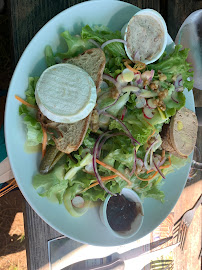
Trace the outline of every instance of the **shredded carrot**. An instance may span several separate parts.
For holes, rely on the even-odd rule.
[[[108,176],[102,177],[101,178],[102,181],[105,181],[113,179],[117,177],[116,173],[115,175]]]
[[[47,143],[47,133],[45,129],[44,128],[43,126],[42,128],[43,134],[42,149],[42,158],[45,156]]]
[[[149,181],[153,179],[158,173],[157,170],[153,175],[145,179],[144,178],[140,178],[135,172],[137,178],[143,181]]]
[[[145,68],[146,66],[146,64],[142,62],[138,61],[135,61],[135,64],[134,69],[139,70],[141,70]]]
[[[155,133],[155,129],[152,134],[148,136],[150,137],[147,138],[147,144],[149,140]]]
[[[135,69],[136,72],[145,68],[146,66],[146,64],[140,61],[135,61],[135,66],[133,68],[130,66],[126,66],[127,65],[133,63],[130,59],[123,59],[124,63],[124,64],[127,68],[134,72]]]
[[[111,180],[115,180],[113,179],[117,177],[117,175],[110,175],[112,176],[101,177],[101,179],[103,182],[106,181]],[[99,184],[96,180],[96,182],[92,184],[88,187],[86,188],[82,191],[80,192],[84,192],[93,187],[98,185]]]
[[[31,104],[19,97],[20,96],[15,95],[15,98],[22,103],[27,106],[30,107],[37,109],[37,106]]]
[[[159,167],[159,169],[163,169],[168,168],[172,165],[170,164],[166,165],[163,165]]]
[[[130,185],[132,185],[131,181],[125,177],[122,173],[115,169],[111,166],[107,164],[106,164],[103,162],[97,159],[96,158],[96,162],[106,168],[110,170],[116,174],[118,175],[116,176],[119,176],[124,180]]]
[[[168,157],[170,165],[172,164],[170,156]]]
[[[153,128],[154,128],[152,124],[151,124],[145,119],[144,119],[147,123],[149,125]]]
[[[130,70],[135,73],[139,73],[140,75],[140,71],[131,67],[127,62],[124,62],[124,65]]]

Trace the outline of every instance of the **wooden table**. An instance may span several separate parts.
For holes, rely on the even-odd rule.
[[[32,38],[41,27],[54,16],[63,10],[82,1],[78,0],[26,0],[10,0],[9,5],[11,17],[11,26],[13,42],[13,64],[15,66],[25,48]],[[47,241],[56,237],[60,236],[60,234],[54,230],[43,221],[32,209],[26,201],[24,214],[27,248],[28,269],[33,270],[44,269],[44,270],[48,269],[48,262]],[[166,20],[168,27],[168,31],[173,39],[174,39],[180,26],[188,15],[195,10],[202,8],[202,1],[195,0],[186,0],[182,1],[174,0],[142,0],[129,0],[128,2],[142,8],[152,8],[160,12]],[[197,106],[202,106],[202,93],[196,92],[197,100]],[[202,129],[200,128],[198,138],[202,138]],[[201,180],[201,175],[199,175],[199,176]]]

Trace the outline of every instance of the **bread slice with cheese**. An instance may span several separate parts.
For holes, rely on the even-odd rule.
[[[89,125],[91,114],[86,117],[86,118],[75,123],[70,124],[53,122],[43,115],[39,109],[38,111],[38,119],[47,132],[51,133],[52,139],[53,139],[58,150],[59,150],[68,154],[78,149],[82,143]]]
[[[39,109],[38,114],[38,119],[43,127],[50,133],[56,145],[57,149],[68,154],[78,149],[82,143],[88,128],[91,116],[91,113],[85,118],[77,122],[69,124],[65,123],[59,123],[49,120]],[[91,49],[76,57],[67,60],[64,62],[78,66],[84,70],[90,75],[94,82],[96,86],[97,92],[101,82],[106,60],[104,52],[100,49],[96,48],[95,49]]]
[[[172,117],[169,125],[164,125],[162,133],[162,148],[177,156],[182,158],[186,158],[189,154],[190,155],[194,148],[196,142],[198,126],[197,118],[194,112],[184,107],[178,111],[175,116]]]

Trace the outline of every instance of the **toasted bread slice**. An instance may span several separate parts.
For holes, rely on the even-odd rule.
[[[84,119],[72,124],[58,123],[54,122],[50,120],[42,114],[40,110],[38,112],[38,118],[43,127],[52,134],[52,138],[56,145],[57,149],[68,154],[78,149],[82,143],[88,128],[91,116],[91,113]],[[75,65],[81,68],[87,72],[92,78],[95,83],[97,91],[98,91],[102,78],[102,76],[106,61],[104,52],[100,49],[94,48],[96,49],[90,49],[78,56],[74,58],[66,60],[65,62]]]
[[[179,155],[186,156],[190,155],[194,148],[196,142],[198,127],[197,117],[196,117],[195,113],[188,109],[184,107],[178,111],[174,117],[172,117],[170,125],[170,139],[173,146],[176,151]]]
[[[76,57],[66,60],[65,59],[65,63],[67,63],[75,65],[81,68],[87,72],[92,78],[95,83],[97,91],[98,91],[102,79],[102,75],[105,67],[105,63],[106,61],[104,52],[100,49],[98,48],[94,48],[86,51],[82,54]]]
[[[187,158],[188,155],[192,152],[196,142],[198,126],[196,115],[191,111],[184,107],[178,111],[175,116],[172,117],[169,125],[164,125],[163,129],[161,133],[162,141],[162,148],[176,156],[182,158]]]
[[[38,119],[43,127],[50,133],[56,145],[57,149],[68,154],[78,149],[82,143],[89,125],[90,118],[91,114],[89,115],[84,119],[72,124],[59,123],[51,121],[39,111],[38,112]]]

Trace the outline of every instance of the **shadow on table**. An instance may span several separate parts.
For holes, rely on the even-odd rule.
[[[0,253],[0,257],[19,252],[26,249],[25,248],[24,223],[23,218],[23,197],[19,190],[8,193],[4,196],[0,198]]]

